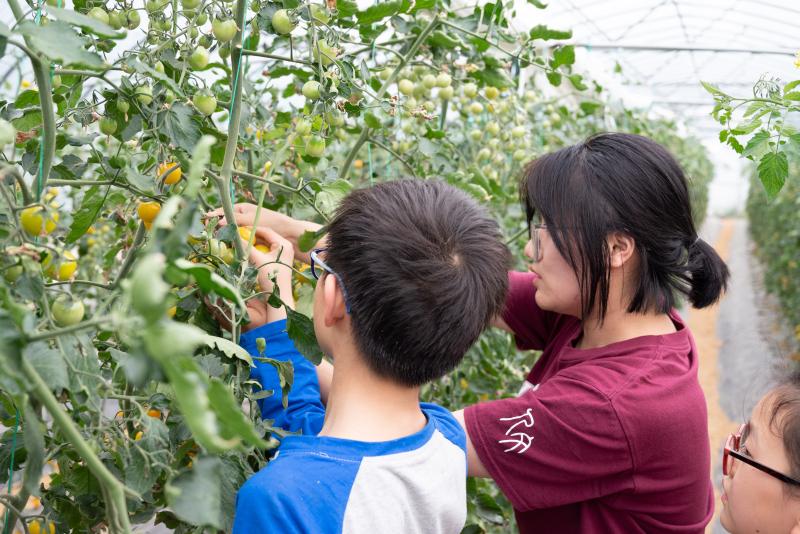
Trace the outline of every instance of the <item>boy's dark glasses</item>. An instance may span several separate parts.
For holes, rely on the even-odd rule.
[[[346,311],[349,315],[350,311],[350,305],[347,293],[342,280],[340,276],[323,261],[319,258],[319,254],[325,251],[325,248],[319,248],[313,250],[310,255],[311,262],[310,266],[312,276],[318,281],[326,271],[336,277],[342,292],[345,301]]]

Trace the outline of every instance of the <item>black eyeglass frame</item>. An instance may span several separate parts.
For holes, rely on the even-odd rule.
[[[326,248],[316,248],[310,254],[310,260],[311,258],[310,268],[312,276],[317,280],[321,279],[322,273],[318,273],[316,267],[320,267],[322,270],[331,274],[335,277],[339,284],[345,301],[346,313],[350,314],[351,309],[348,295],[341,277],[322,260],[319,258],[319,254],[327,250]]]
[[[729,456],[749,465],[785,483],[795,486],[800,486],[800,481],[795,479],[761,463],[739,451],[742,443],[742,436],[745,432],[747,428],[747,424],[743,424],[737,433],[731,433],[728,438],[725,446],[723,450],[723,475],[730,476],[732,461],[729,468]]]

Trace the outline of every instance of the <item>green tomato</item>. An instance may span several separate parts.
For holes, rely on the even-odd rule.
[[[305,145],[305,151],[307,155],[317,158],[321,157],[324,153],[326,146],[325,140],[317,136],[311,136],[308,140]]]
[[[436,80],[435,83],[437,87],[444,88],[450,86],[452,80],[450,75],[446,73],[441,73],[436,76]]]
[[[109,15],[106,10],[100,7],[94,7],[88,12],[88,16],[105,24],[109,24]]]
[[[124,16],[122,13],[114,11],[114,12],[109,13],[108,18],[109,16],[109,25],[114,29],[118,30],[122,28],[125,23]]]
[[[448,85],[448,86],[441,88],[438,92],[438,98],[442,100],[448,100],[452,99],[454,95],[454,91],[453,87]]]
[[[519,162],[523,161],[528,158],[528,153],[526,150],[522,149],[518,149],[514,151],[513,156],[512,156],[515,161]]]
[[[492,121],[492,122],[487,123],[485,128],[487,132],[488,133],[493,136],[496,136],[500,131],[500,127],[497,122]]]
[[[176,98],[176,96],[173,91],[169,90],[171,89],[166,89],[163,94],[164,97],[164,101],[168,104],[170,104],[174,102]]]
[[[193,10],[197,8],[200,4],[202,2],[199,0],[181,0],[181,4],[184,10]]]
[[[189,30],[189,36],[191,40],[196,39],[199,35],[199,31],[197,27],[198,26],[192,26]]]
[[[469,132],[469,137],[474,141],[479,141],[482,137],[483,132],[479,129],[474,129]]]
[[[5,279],[9,283],[14,283],[20,278],[24,271],[22,264],[17,264],[6,268],[3,274]]]
[[[13,125],[9,122],[3,119],[0,119],[0,148],[5,147],[6,145],[15,143],[16,139],[16,131]]]
[[[315,4],[311,4],[311,11],[312,19],[323,24],[327,24],[330,20],[330,16],[328,13],[326,8],[322,6]]]
[[[303,136],[310,134],[312,129],[312,126],[310,122],[304,119],[299,119],[296,124],[295,130],[298,135]]]
[[[58,89],[61,85],[62,84],[62,80],[60,75],[54,75],[52,78],[51,83],[52,87],[54,90]]]
[[[141,21],[141,17],[138,11],[132,9],[126,12],[125,16],[127,23],[127,27],[129,30],[133,30],[139,27]]]
[[[226,43],[219,47],[218,52],[221,58],[225,59],[231,55],[231,49],[230,45]]]
[[[130,300],[131,307],[149,323],[153,323],[163,316],[168,306],[167,298],[170,287],[163,281],[163,276],[166,266],[166,261],[164,255],[160,253],[150,253],[140,259],[132,274],[126,289]]]
[[[189,64],[193,69],[197,70],[204,69],[208,65],[209,61],[209,53],[207,49],[203,46],[197,46],[194,50],[189,57]]]
[[[327,123],[332,126],[340,127],[345,124],[345,120],[343,115],[337,111],[331,111],[326,114]]]
[[[213,43],[212,37],[208,35],[205,35],[201,36],[198,42],[199,46],[201,46],[207,49],[211,47]]]
[[[320,96],[320,91],[321,85],[318,81],[310,80],[303,85],[302,89],[302,93],[307,99],[314,100],[318,99]]]
[[[122,113],[124,114],[128,112],[130,107],[129,103],[125,100],[117,100],[116,104],[116,108]]]
[[[164,64],[160,61],[158,61],[153,65],[153,69],[157,72],[164,74],[165,70]]]
[[[377,72],[379,78],[384,81],[388,80],[391,75],[393,71],[393,69],[388,66]]]
[[[423,107],[428,113],[432,112],[436,109],[436,105],[432,102],[430,101],[426,101],[423,103]]]
[[[278,34],[285,35],[289,34],[296,28],[296,23],[292,18],[288,10],[284,9],[278,9],[273,15],[271,19],[272,27]]]
[[[499,95],[499,91],[496,87],[490,86],[489,86],[485,88],[485,95],[488,99],[492,100],[496,99]]]
[[[477,95],[478,89],[477,84],[469,82],[471,83],[464,84],[462,90],[463,88],[463,93],[465,97],[469,98],[473,98]]]
[[[483,110],[483,105],[478,102],[474,102],[470,104],[469,109],[470,113],[474,114],[478,114],[482,112]]]
[[[71,326],[79,323],[83,319],[85,311],[84,305],[81,301],[63,293],[56,299],[52,305],[52,312],[54,320],[59,326],[64,327]]]
[[[486,147],[479,149],[478,156],[479,160],[488,160],[491,156],[492,154],[490,149]]]
[[[425,88],[429,89],[434,87],[437,83],[437,77],[432,74],[426,74],[422,79],[422,83]]]
[[[315,62],[319,61],[326,67],[333,63],[338,55],[338,51],[336,48],[329,45],[326,39],[320,39],[317,44],[317,46],[313,51],[313,57]]]
[[[201,12],[196,18],[196,24],[200,25],[201,26],[207,23],[208,19],[208,14],[205,12]]]
[[[524,136],[526,132],[525,128],[522,126],[514,126],[516,127],[512,128],[511,133],[512,138],[514,138],[518,139],[524,137]]]
[[[400,92],[404,95],[409,96],[413,93],[414,86],[413,82],[407,79],[401,79],[398,83],[398,88]]]
[[[524,95],[524,99],[530,102],[532,102],[536,101],[537,97],[537,95],[535,91],[531,90],[527,90]]]
[[[106,117],[102,117],[99,122],[99,128],[102,134],[109,136],[112,135],[116,132],[117,128],[117,123],[114,119]]]
[[[148,85],[141,85],[136,88],[135,93],[137,99],[141,104],[145,105],[149,105],[152,101],[152,88]]]
[[[216,110],[217,104],[216,98],[210,93],[202,91],[194,94],[192,101],[196,109],[202,114],[207,116],[212,114]]]
[[[212,23],[212,31],[217,40],[223,43],[227,43],[233,39],[238,29],[236,22],[232,19],[215,19]]]

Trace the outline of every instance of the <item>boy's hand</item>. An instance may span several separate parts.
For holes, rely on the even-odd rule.
[[[269,252],[262,252],[253,246],[250,250],[249,261],[258,271],[257,279],[262,291],[270,294],[273,290],[273,277],[277,284],[281,300],[289,307],[294,309],[294,301],[292,293],[292,270],[291,266],[294,260],[294,250],[292,244],[272,229],[262,226],[255,226],[254,230],[255,236],[255,244],[265,244],[269,246]],[[267,305],[266,312],[266,322],[272,322],[286,318],[286,312],[284,308],[274,308]],[[255,323],[255,316],[249,325],[248,329],[259,325]],[[242,240],[245,245],[246,241]]]
[[[256,204],[246,203],[238,203],[233,206],[236,226],[265,227],[269,228],[287,240],[294,249],[294,255],[298,260],[307,263],[311,262],[307,252],[300,251],[297,245],[299,237],[306,231],[317,231],[321,225],[307,221],[298,220],[283,214],[262,207],[260,212],[258,221],[254,220],[257,208]],[[205,214],[205,218],[219,217],[219,227],[228,224],[222,209],[218,208]]]

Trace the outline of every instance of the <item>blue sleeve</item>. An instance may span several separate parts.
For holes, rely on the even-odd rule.
[[[288,407],[283,409],[280,380],[275,367],[267,363],[255,360],[256,367],[251,370],[251,378],[259,382],[264,390],[272,390],[274,394],[257,401],[261,411],[262,418],[273,420],[273,426],[292,432],[302,431],[303,435],[318,435],[324,421],[325,409],[321,401],[318,380],[315,367],[311,362],[299,353],[286,331],[286,319],[267,324],[244,333],[239,342],[254,358],[259,356],[256,342],[257,338],[264,338],[266,345],[264,356],[272,359],[292,362],[294,371],[294,378],[288,397]]]
[[[430,403],[420,403],[420,406],[427,418],[434,420],[437,427],[444,437],[460,448],[466,453],[467,449],[467,439],[465,430],[455,418],[450,411],[436,404]]]

